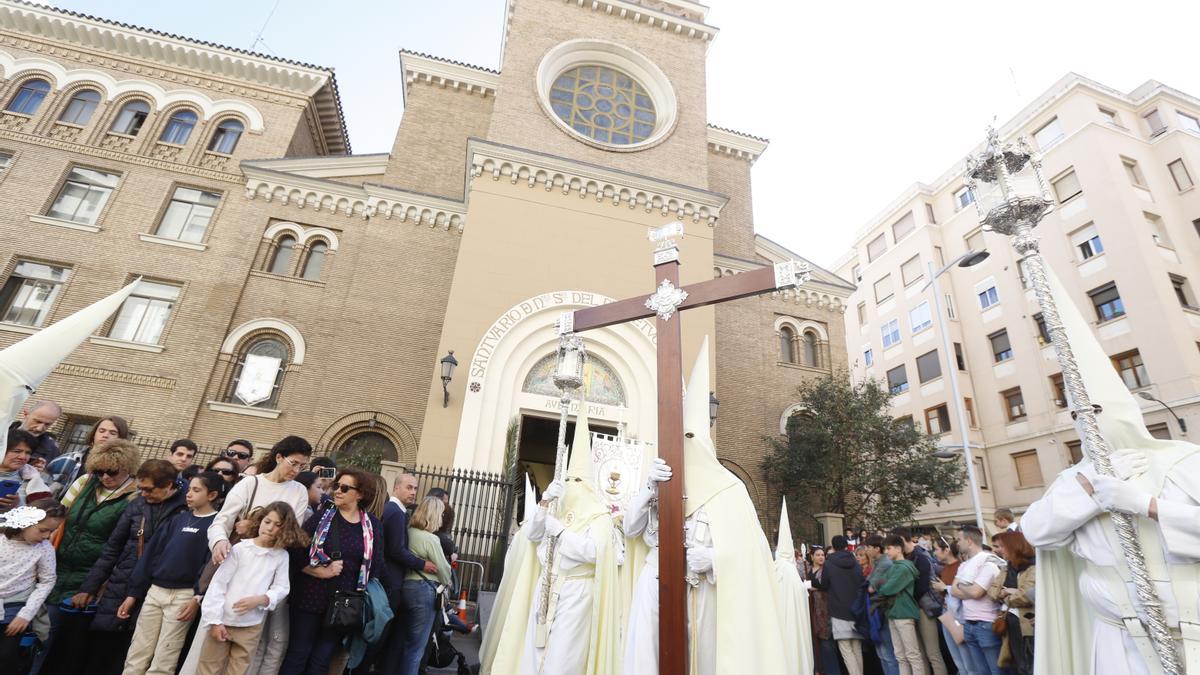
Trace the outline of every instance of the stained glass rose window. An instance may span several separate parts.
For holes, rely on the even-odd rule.
[[[555,114],[575,131],[594,140],[615,145],[631,145],[647,140],[655,133],[657,118],[654,102],[644,86],[626,73],[606,66],[592,65],[581,65],[562,72],[554,81],[549,92],[550,105]]]

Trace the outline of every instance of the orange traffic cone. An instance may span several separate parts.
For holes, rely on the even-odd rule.
[[[465,589],[461,591],[459,601],[458,600],[457,613],[458,617],[464,624],[468,624],[467,603],[467,592]]]

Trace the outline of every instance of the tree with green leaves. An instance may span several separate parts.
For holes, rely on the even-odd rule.
[[[763,461],[767,479],[788,498],[788,502],[812,513],[829,512],[842,513],[848,526],[864,524],[873,527],[906,524],[926,502],[943,502],[963,489],[964,473],[961,461],[946,461],[931,456],[937,449],[936,439],[915,426],[910,417],[894,418],[890,411],[891,394],[882,382],[869,378],[854,384],[845,372],[836,372],[827,377],[810,380],[798,389],[802,411],[788,419],[786,440],[775,440],[773,452]]]

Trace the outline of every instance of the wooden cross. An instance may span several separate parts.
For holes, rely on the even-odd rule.
[[[656,316],[657,342],[658,455],[673,469],[673,478],[658,487],[660,612],[659,672],[666,675],[687,673],[688,636],[683,501],[683,424],[681,332],[678,312],[767,293],[801,285],[811,279],[808,264],[796,260],[679,288],[679,253],[673,238],[683,234],[683,223],[676,222],[649,232],[649,238],[658,244],[653,257],[657,290],[653,295],[636,297],[565,313],[559,319],[559,333],[579,332]]]

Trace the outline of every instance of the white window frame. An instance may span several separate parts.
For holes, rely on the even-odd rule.
[[[972,190],[967,186],[963,186],[954,192],[955,208],[956,213],[975,203],[975,196]]]
[[[909,312],[909,318],[912,335],[930,328],[933,324],[932,317],[932,311],[928,301],[924,301],[911,309]],[[917,313],[924,314],[921,316]]]
[[[1200,133],[1200,119],[1192,115],[1176,110],[1181,129],[1196,133]]]
[[[1062,130],[1059,120],[1055,116],[1036,130],[1033,135],[1038,149],[1043,152],[1047,150],[1065,138],[1065,134]]]
[[[186,242],[199,243],[205,238],[216,210],[221,200],[221,194],[187,186],[180,185],[175,187],[171,198],[155,231],[155,236]],[[179,222],[168,222],[174,218],[180,218]],[[186,193],[195,193],[194,198]]]
[[[19,259],[14,267],[13,271],[0,287],[0,299],[4,300],[0,308],[0,322],[34,328],[40,328],[51,312],[64,284],[70,280],[73,272],[72,267],[31,260]],[[31,321],[22,321],[20,315],[10,316],[15,305],[21,307],[24,313],[30,311],[30,301],[38,305],[36,314]],[[8,289],[10,284],[15,285],[9,298],[4,298],[4,291]],[[61,274],[61,278],[53,278],[57,269]],[[23,280],[18,284],[12,283],[18,279]],[[44,268],[49,273],[41,273]],[[40,298],[33,297],[36,293]]]
[[[1167,167],[1179,192],[1184,192],[1194,187],[1194,182],[1187,167],[1182,158],[1178,158],[1168,163]],[[1181,177],[1187,183],[1181,184]]]
[[[121,174],[77,165],[73,165],[69,171],[67,177],[47,212],[48,217],[89,225],[95,225],[120,181]],[[67,197],[78,200],[69,211],[63,202]],[[100,176],[111,178],[111,186],[100,180]],[[90,203],[94,207],[84,211],[81,218],[81,210]],[[82,189],[82,196],[77,194]]]
[[[881,327],[881,338],[883,346],[885,350],[900,343],[901,340],[899,321],[897,317],[885,323]]]
[[[981,291],[977,291],[977,296],[980,303],[981,310],[986,310],[1000,303],[996,286],[992,284]]]
[[[180,285],[163,282],[143,280],[122,305],[110,328],[108,338],[116,340],[151,345],[160,344],[183,289]],[[155,321],[160,315],[162,321]]]

